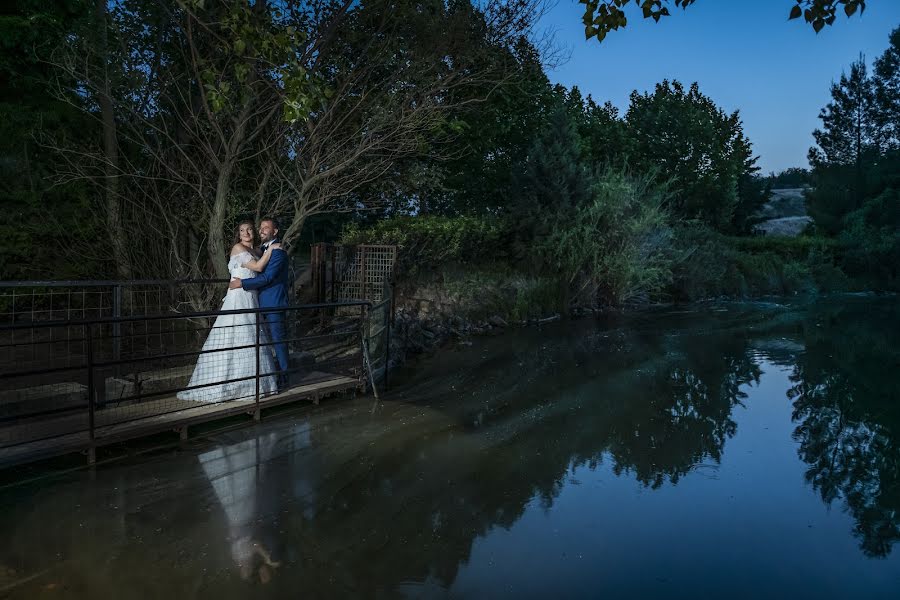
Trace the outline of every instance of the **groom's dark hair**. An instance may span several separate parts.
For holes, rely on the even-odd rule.
[[[280,223],[276,217],[270,216],[266,216],[260,219],[260,224],[265,221],[269,221],[273,223],[273,228],[280,233],[281,229]]]

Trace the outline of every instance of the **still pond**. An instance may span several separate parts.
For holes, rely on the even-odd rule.
[[[729,303],[639,312],[514,331],[446,349],[396,377],[379,405],[370,398],[336,399],[268,416],[260,425],[208,432],[181,446],[142,452],[88,469],[49,474],[31,467],[24,481],[0,489],[0,598],[252,598],[256,597],[511,598],[687,597],[900,598],[900,299],[844,296],[808,303]]]

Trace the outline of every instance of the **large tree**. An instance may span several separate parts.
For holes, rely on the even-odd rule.
[[[900,150],[900,26],[892,31],[889,40],[889,46],[881,56],[876,59],[874,66],[875,119],[875,125],[883,142],[885,149]]]
[[[317,214],[371,209],[382,204],[384,197],[362,193],[372,184],[387,185],[404,163],[419,157],[442,160],[453,155],[458,120],[506,88],[521,68],[517,51],[542,5],[541,0],[489,0],[483,3],[397,0],[286,2],[231,0],[186,0],[173,5],[140,0],[95,3],[96,17],[53,56],[56,96],[93,120],[100,135],[73,142],[48,136],[47,143],[56,149],[63,165],[56,174],[58,183],[89,182],[102,192],[103,201],[95,204],[98,222],[107,223],[108,234],[124,241],[122,262],[137,275],[172,277],[224,276],[227,229],[238,216],[277,212],[283,219],[285,240],[297,239],[307,219]]]
[[[758,170],[750,143],[744,134],[738,111],[727,114],[708,97],[701,93],[696,83],[686,90],[680,82],[663,81],[657,85],[653,93],[632,93],[625,121],[631,144],[631,165],[641,170],[655,172],[660,181],[671,180],[672,212],[678,217],[702,220],[720,230],[742,229],[743,224],[735,221],[736,214],[744,218],[753,210],[738,210],[742,205],[759,203],[758,194],[747,188],[741,195],[741,182]]]
[[[868,75],[864,58],[860,58],[851,65],[849,74],[845,73],[831,87],[831,101],[819,112],[822,128],[812,132],[818,146],[809,149],[809,158],[814,174],[814,189],[808,196],[809,211],[819,227],[827,233],[835,234],[842,228],[842,220],[848,213],[861,207],[866,193],[866,173],[881,151],[883,139],[876,108],[874,83]]]

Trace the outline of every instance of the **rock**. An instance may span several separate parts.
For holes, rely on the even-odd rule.
[[[493,315],[495,316],[490,317],[488,321],[492,326],[499,328],[504,328],[508,327],[508,323],[504,319],[497,315]]]

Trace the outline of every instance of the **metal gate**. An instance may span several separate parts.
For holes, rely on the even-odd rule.
[[[386,287],[392,286],[397,255],[397,247],[393,245],[371,245],[345,246],[322,243],[311,245],[312,286],[314,291],[314,301],[321,303],[342,301],[347,299],[360,300],[368,300],[377,304],[384,299]]]
[[[374,380],[379,380],[386,386],[387,371],[390,355],[390,331],[393,324],[394,310],[393,288],[395,267],[397,256],[397,245],[371,245],[345,246],[323,243],[311,245],[311,280],[314,302],[323,304],[349,301],[368,301],[372,303],[367,320],[367,328],[364,335],[367,355],[367,367]],[[327,318],[326,312],[342,309],[325,309],[322,314],[323,319]]]

